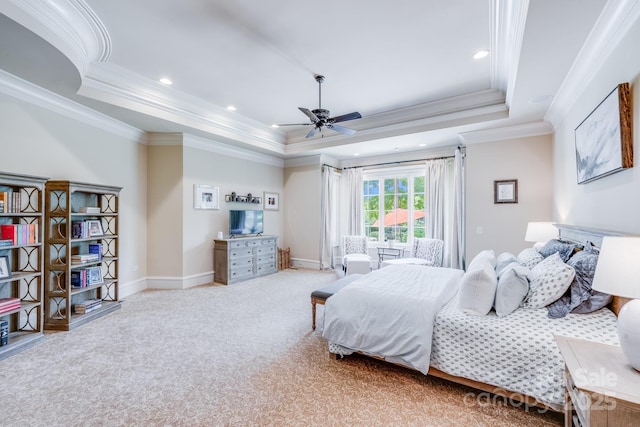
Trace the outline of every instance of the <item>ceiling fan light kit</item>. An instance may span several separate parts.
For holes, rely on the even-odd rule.
[[[322,108],[321,101],[321,86],[325,78],[324,76],[316,74],[314,77],[319,86],[318,91],[319,100],[317,109],[309,110],[308,108],[300,107],[298,109],[310,119],[310,123],[294,124],[283,124],[277,126],[306,126],[313,125],[314,127],[310,130],[306,136],[306,138],[310,138],[314,136],[325,127],[337,132],[348,135],[352,135],[356,133],[356,130],[335,124],[335,123],[358,119],[362,117],[360,113],[354,112],[334,117],[330,117],[330,111]]]

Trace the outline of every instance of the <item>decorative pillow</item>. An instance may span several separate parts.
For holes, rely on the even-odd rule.
[[[559,253],[554,253],[539,263],[531,269],[530,280],[530,288],[527,297],[523,303],[523,307],[532,308],[540,308],[544,307],[560,298],[570,286],[575,274],[574,268],[561,261]]]
[[[475,315],[486,315],[491,310],[494,301],[497,284],[497,279],[495,271],[490,263],[486,262],[482,267],[472,270],[468,270],[463,276],[460,283],[458,298],[458,306],[464,313]]]
[[[506,268],[503,273],[499,276],[497,286],[494,305],[497,317],[504,317],[516,310],[521,305],[528,293],[529,289],[529,281],[527,276],[531,272],[528,268],[521,266],[517,263],[513,263]]]
[[[509,252],[502,252],[496,259],[496,267],[495,267],[498,278],[506,267],[513,263],[517,263],[517,257],[513,254]]]
[[[531,269],[545,258],[537,251],[533,248],[527,248],[518,253],[517,260],[519,264],[530,269]]]
[[[563,262],[567,262],[572,255],[574,250],[579,246],[573,243],[564,242],[557,239],[552,239],[545,244],[540,250],[539,253],[545,258],[551,255],[556,252],[560,254],[560,257]]]
[[[496,267],[496,259],[495,254],[493,250],[483,250],[474,257],[467,267],[467,271],[476,270],[482,267],[485,263],[489,263],[493,269]]]

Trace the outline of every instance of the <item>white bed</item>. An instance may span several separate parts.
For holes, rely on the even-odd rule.
[[[504,396],[513,400],[561,411],[564,402],[563,375],[563,362],[553,336],[560,335],[618,345],[616,314],[625,300],[614,296],[611,310],[604,308],[589,314],[571,314],[561,319],[550,319],[546,308],[532,309],[520,308],[505,317],[497,317],[493,311],[486,315],[478,316],[469,315],[458,309],[456,294],[463,271],[450,269],[414,266],[394,266],[372,273],[347,286],[326,301],[323,336],[329,341],[329,352],[334,355],[346,355],[357,352],[413,368],[425,374],[429,374]],[[556,225],[565,239],[576,242],[590,241],[599,247],[603,236],[617,233],[572,226]]]
[[[410,265],[387,266],[368,274],[351,283],[329,298],[325,302],[323,335],[329,342],[334,353],[345,355],[355,351],[383,358],[390,362],[405,365],[426,374],[429,367],[432,333],[435,315],[456,292],[458,283],[464,272],[456,269]]]
[[[451,375],[493,385],[511,391],[513,400],[522,401],[524,396],[531,396],[549,407],[558,408],[564,404],[563,373],[563,362],[553,334],[612,344],[619,345],[616,329],[616,315],[607,308],[588,314],[572,314],[560,319],[552,319],[547,316],[547,309],[520,309],[505,317],[497,317],[493,312],[485,316],[468,316],[456,308],[456,301],[453,297],[436,316],[432,342],[431,367]]]

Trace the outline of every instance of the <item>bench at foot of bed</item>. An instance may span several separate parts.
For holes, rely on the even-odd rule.
[[[334,294],[350,283],[363,276],[363,274],[351,274],[340,279],[322,288],[315,290],[311,293],[312,317],[312,330],[316,330],[316,304],[325,304],[326,300]]]

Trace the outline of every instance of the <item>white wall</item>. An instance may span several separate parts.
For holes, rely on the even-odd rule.
[[[634,233],[640,233],[640,223],[639,219],[640,205],[640,171],[637,160],[640,155],[638,126],[640,91],[640,55],[638,55],[638,43],[640,39],[640,24],[637,22],[616,48],[612,50],[603,67],[598,71],[593,80],[584,84],[584,89],[560,124],[555,128],[554,149],[554,197],[553,215],[556,222]],[[635,159],[633,168],[581,185],[577,185],[574,133],[575,129],[584,119],[618,84],[625,82],[631,82],[633,133]]]
[[[480,250],[493,249],[497,252],[508,251],[516,253],[532,244],[524,241],[527,223],[531,221],[552,221],[552,139],[551,135],[532,137],[467,145],[466,156],[466,255],[467,264]],[[507,180],[518,179],[518,204],[494,204],[494,180]]]
[[[120,293],[123,297],[137,290],[138,282],[146,276],[146,249],[147,235],[146,231],[147,157],[146,147],[133,140],[110,133],[67,117],[0,94],[0,170],[5,172],[41,176],[52,179],[69,180],[123,187],[119,202],[119,240]]]
[[[315,164],[289,167],[284,168],[284,191],[286,199],[283,204],[285,221],[284,228],[284,247],[290,247],[292,260],[295,265],[311,268],[320,268],[319,262],[320,214],[321,182],[321,164],[313,162]]]

